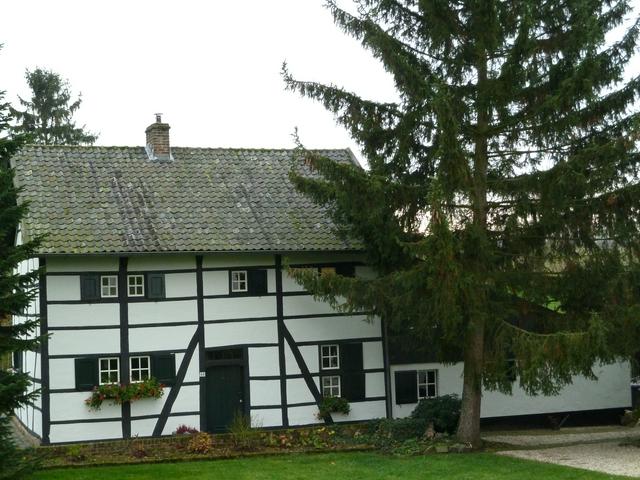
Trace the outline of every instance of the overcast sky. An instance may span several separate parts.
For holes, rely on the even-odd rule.
[[[286,90],[279,71],[285,59],[295,78],[334,83],[376,100],[394,100],[395,94],[391,78],[360,44],[337,28],[321,0],[221,0],[215,1],[113,0],[100,2],[81,0],[16,0],[3,3],[3,20],[0,32],[0,90],[7,90],[7,99],[17,103],[16,95],[29,96],[24,77],[25,69],[44,68],[53,70],[69,80],[74,93],[82,92],[83,103],[76,117],[79,123],[99,134],[98,145],[144,145],[144,128],[153,121],[155,112],[163,112],[163,120],[171,124],[171,141],[174,146],[232,147],[293,147],[292,134],[296,125],[306,147],[350,148],[360,157],[357,146],[342,127],[337,126],[332,115],[317,103]]]

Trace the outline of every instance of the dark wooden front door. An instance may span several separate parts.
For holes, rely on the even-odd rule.
[[[239,365],[221,365],[208,367],[206,371],[206,411],[207,427],[208,431],[213,432],[225,431],[231,423],[234,417],[237,413],[244,414],[244,407],[243,366]]]

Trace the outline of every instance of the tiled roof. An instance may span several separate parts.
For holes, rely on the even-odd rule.
[[[357,244],[340,237],[324,210],[295,190],[288,177],[291,166],[296,165],[307,174],[312,174],[300,160],[294,160],[294,150],[172,148],[173,161],[160,162],[149,160],[143,147],[27,146],[14,159],[17,185],[23,187],[20,200],[30,202],[30,212],[22,227],[28,236],[47,234],[41,254],[131,253],[136,252],[342,251],[359,249]],[[320,150],[321,154],[343,162],[353,161],[349,150]]]

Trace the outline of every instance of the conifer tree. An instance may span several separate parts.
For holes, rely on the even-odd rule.
[[[307,288],[344,311],[370,311],[386,320],[393,331],[404,331],[434,352],[442,363],[464,360],[462,412],[457,434],[461,440],[478,446],[482,387],[510,393],[514,378],[530,394],[554,394],[577,373],[594,379],[592,367],[595,361],[609,362],[638,348],[639,322],[640,186],[638,182],[638,114],[634,106],[640,87],[638,76],[624,82],[625,67],[636,50],[639,28],[637,20],[612,40],[606,36],[632,13],[629,1],[500,0],[358,0],[356,14],[340,8],[332,1],[327,4],[337,25],[372,52],[394,79],[400,101],[383,103],[362,98],[337,86],[297,80],[283,67],[287,88],[322,103],[360,144],[370,167],[366,171],[305,152],[317,175],[291,172],[297,188],[327,208],[341,232],[361,241],[368,260],[379,276],[369,280],[296,272]]]
[[[21,323],[14,322],[11,317],[23,313],[35,297],[39,271],[23,273],[17,270],[18,265],[23,261],[35,256],[40,241],[36,239],[15,246],[16,234],[21,220],[27,212],[27,206],[17,202],[18,191],[13,182],[13,173],[9,163],[10,158],[24,142],[25,137],[8,135],[9,126],[12,120],[9,110],[9,104],[4,101],[5,92],[0,90],[0,359],[4,360],[4,368],[0,368],[0,479],[14,479],[21,478],[33,469],[33,462],[25,461],[12,440],[9,419],[15,409],[28,404],[38,396],[38,391],[28,391],[31,384],[29,373],[12,368],[6,368],[15,353],[19,355],[24,351],[37,349],[40,341],[36,334],[39,323],[38,318],[32,317]]]
[[[10,109],[18,124],[13,129],[14,134],[24,134],[29,136],[29,141],[38,144],[61,145],[92,145],[97,139],[97,135],[85,131],[85,126],[77,127],[73,119],[74,115],[81,105],[82,101],[80,95],[76,100],[72,100],[68,82],[52,71],[37,68],[32,71],[27,70],[25,77],[33,95],[29,101],[19,97],[19,102],[25,110]]]

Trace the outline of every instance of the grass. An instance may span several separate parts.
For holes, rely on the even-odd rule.
[[[586,480],[597,480],[625,478],[559,466],[497,456],[489,453],[437,455],[409,457],[391,457],[373,453],[360,453],[287,455],[185,463],[135,465],[111,467],[97,467],[40,471],[34,476],[35,480],[86,480],[116,479],[156,480],[160,478],[175,480],[185,479],[192,480],[206,479],[227,480],[299,480],[351,479],[426,480],[487,480],[528,479],[563,480],[575,479]]]

